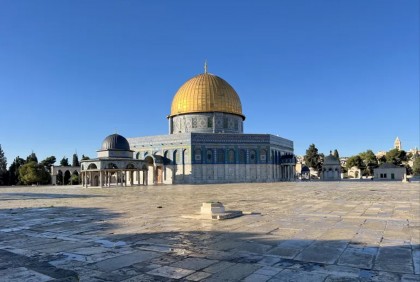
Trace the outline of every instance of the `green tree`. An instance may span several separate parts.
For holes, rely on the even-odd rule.
[[[379,156],[381,157],[377,158],[379,166],[380,165],[386,163],[386,157],[384,156]]]
[[[34,161],[34,162],[38,163],[38,160],[36,154],[33,152],[27,157],[26,162],[27,163]]]
[[[420,157],[416,157],[414,160],[413,166],[412,171],[413,169],[413,175],[420,176]]]
[[[60,169],[57,173],[56,177],[56,181],[57,185],[63,185],[63,174],[61,170]]]
[[[388,151],[385,156],[387,164],[388,163],[392,163],[395,165],[401,165],[403,161],[407,161],[407,156],[405,151],[403,150],[393,149],[389,151]]]
[[[0,185],[7,185],[8,183],[8,178],[7,163],[7,159],[4,154],[4,152],[0,143]]]
[[[19,168],[23,165],[25,164],[25,160],[21,158],[18,155],[18,158],[17,156],[11,165],[10,164],[9,171],[9,185],[15,185],[20,184],[19,173]]]
[[[335,149],[332,155],[338,159],[340,159],[339,154],[337,149]]]
[[[305,164],[309,167],[311,167],[317,170],[320,170],[322,165],[322,156],[318,153],[318,149],[316,148],[314,144],[311,144],[307,150],[306,149],[306,153],[304,157]]]
[[[78,184],[79,184],[79,174],[76,172],[78,171],[74,172],[71,176],[70,180],[71,184],[75,185]]]
[[[68,171],[65,171],[63,176],[64,180],[62,181],[64,181],[64,185],[66,185],[70,184],[71,175],[70,171],[66,170]]]
[[[89,160],[90,158],[89,157],[82,154],[82,159],[81,157],[82,162],[84,160]]]
[[[60,165],[63,166],[70,166],[68,160],[68,158],[62,157],[64,158],[60,161]]]
[[[359,155],[355,155],[357,156],[352,156],[347,159],[346,166],[349,169],[353,167],[357,167],[358,169],[362,169],[363,167],[363,161]]]
[[[375,155],[372,150],[368,150],[365,152],[363,152],[359,154],[360,158],[361,158],[364,165],[364,168],[363,175],[367,175],[372,176],[373,174],[373,170],[378,167],[378,161]]]
[[[44,166],[44,168],[48,171],[50,171],[51,167],[56,162],[56,158],[55,156],[52,156],[48,157],[40,162],[40,164]]]
[[[73,154],[72,166],[76,167],[79,166],[80,166],[80,162],[79,162],[77,154]]]
[[[46,184],[48,183],[50,179],[50,175],[49,174],[45,169],[43,165],[39,164],[34,161],[30,161],[19,168],[19,173],[20,179],[22,183],[27,185],[36,184]]]

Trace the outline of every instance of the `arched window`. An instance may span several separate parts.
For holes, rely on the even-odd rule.
[[[217,149],[217,163],[225,163],[225,151],[222,149]]]
[[[213,150],[211,149],[207,149],[206,154],[206,162],[209,163],[213,163]]]
[[[97,169],[97,167],[94,163],[90,163],[92,164],[89,164],[88,169],[87,167],[88,170],[93,169]]]
[[[262,149],[261,151],[260,149],[260,159],[261,163],[266,163],[267,161],[267,154],[266,150]]]
[[[256,151],[254,150],[250,150],[249,153],[249,163],[254,164],[258,161],[257,160]]]
[[[239,163],[244,164],[248,163],[247,162],[246,157],[246,151],[244,149],[240,149],[239,152]]]
[[[108,169],[118,169],[117,165],[113,163],[109,163],[107,166]]]
[[[195,149],[194,154],[194,161],[197,163],[201,163],[202,161],[202,154],[201,156],[202,152],[201,149]]]
[[[232,149],[231,148],[228,152],[228,161],[231,165],[232,164],[236,163],[235,151]]]

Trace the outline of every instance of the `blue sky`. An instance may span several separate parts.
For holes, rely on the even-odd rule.
[[[371,148],[374,152],[390,149],[396,136],[401,138],[403,149],[409,149],[419,145],[419,0],[287,1],[51,1],[28,1],[0,0],[0,143],[10,163],[18,155],[25,158],[33,151],[42,159],[51,155],[70,158],[74,152],[95,157],[103,139],[116,131],[126,137],[166,134],[171,101],[178,88],[191,77],[203,72],[204,59],[208,59],[209,71],[223,78],[231,84],[240,96],[246,120],[244,125],[246,133],[270,133],[294,140],[296,154],[302,155],[312,142],[324,153],[337,148],[341,156],[349,156]]]

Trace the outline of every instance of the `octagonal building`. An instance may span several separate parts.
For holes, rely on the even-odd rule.
[[[295,173],[295,158],[293,152],[293,141],[269,134],[245,134],[243,127],[245,116],[242,111],[242,105],[239,96],[231,85],[223,79],[207,72],[207,65],[204,72],[190,79],[181,86],[174,96],[171,107],[171,111],[167,118],[169,123],[169,135],[127,138],[131,149],[134,153],[135,158],[143,160],[147,163],[147,184],[182,184],[257,182],[290,181],[294,179]]]

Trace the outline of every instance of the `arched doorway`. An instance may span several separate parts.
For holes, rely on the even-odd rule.
[[[154,161],[152,157],[151,156],[147,156],[144,160],[146,164],[147,168],[146,179],[145,183],[148,185],[150,185],[156,183],[154,165]]]
[[[163,170],[162,166],[157,166],[156,169],[156,183],[158,184],[162,184],[163,182]]]

